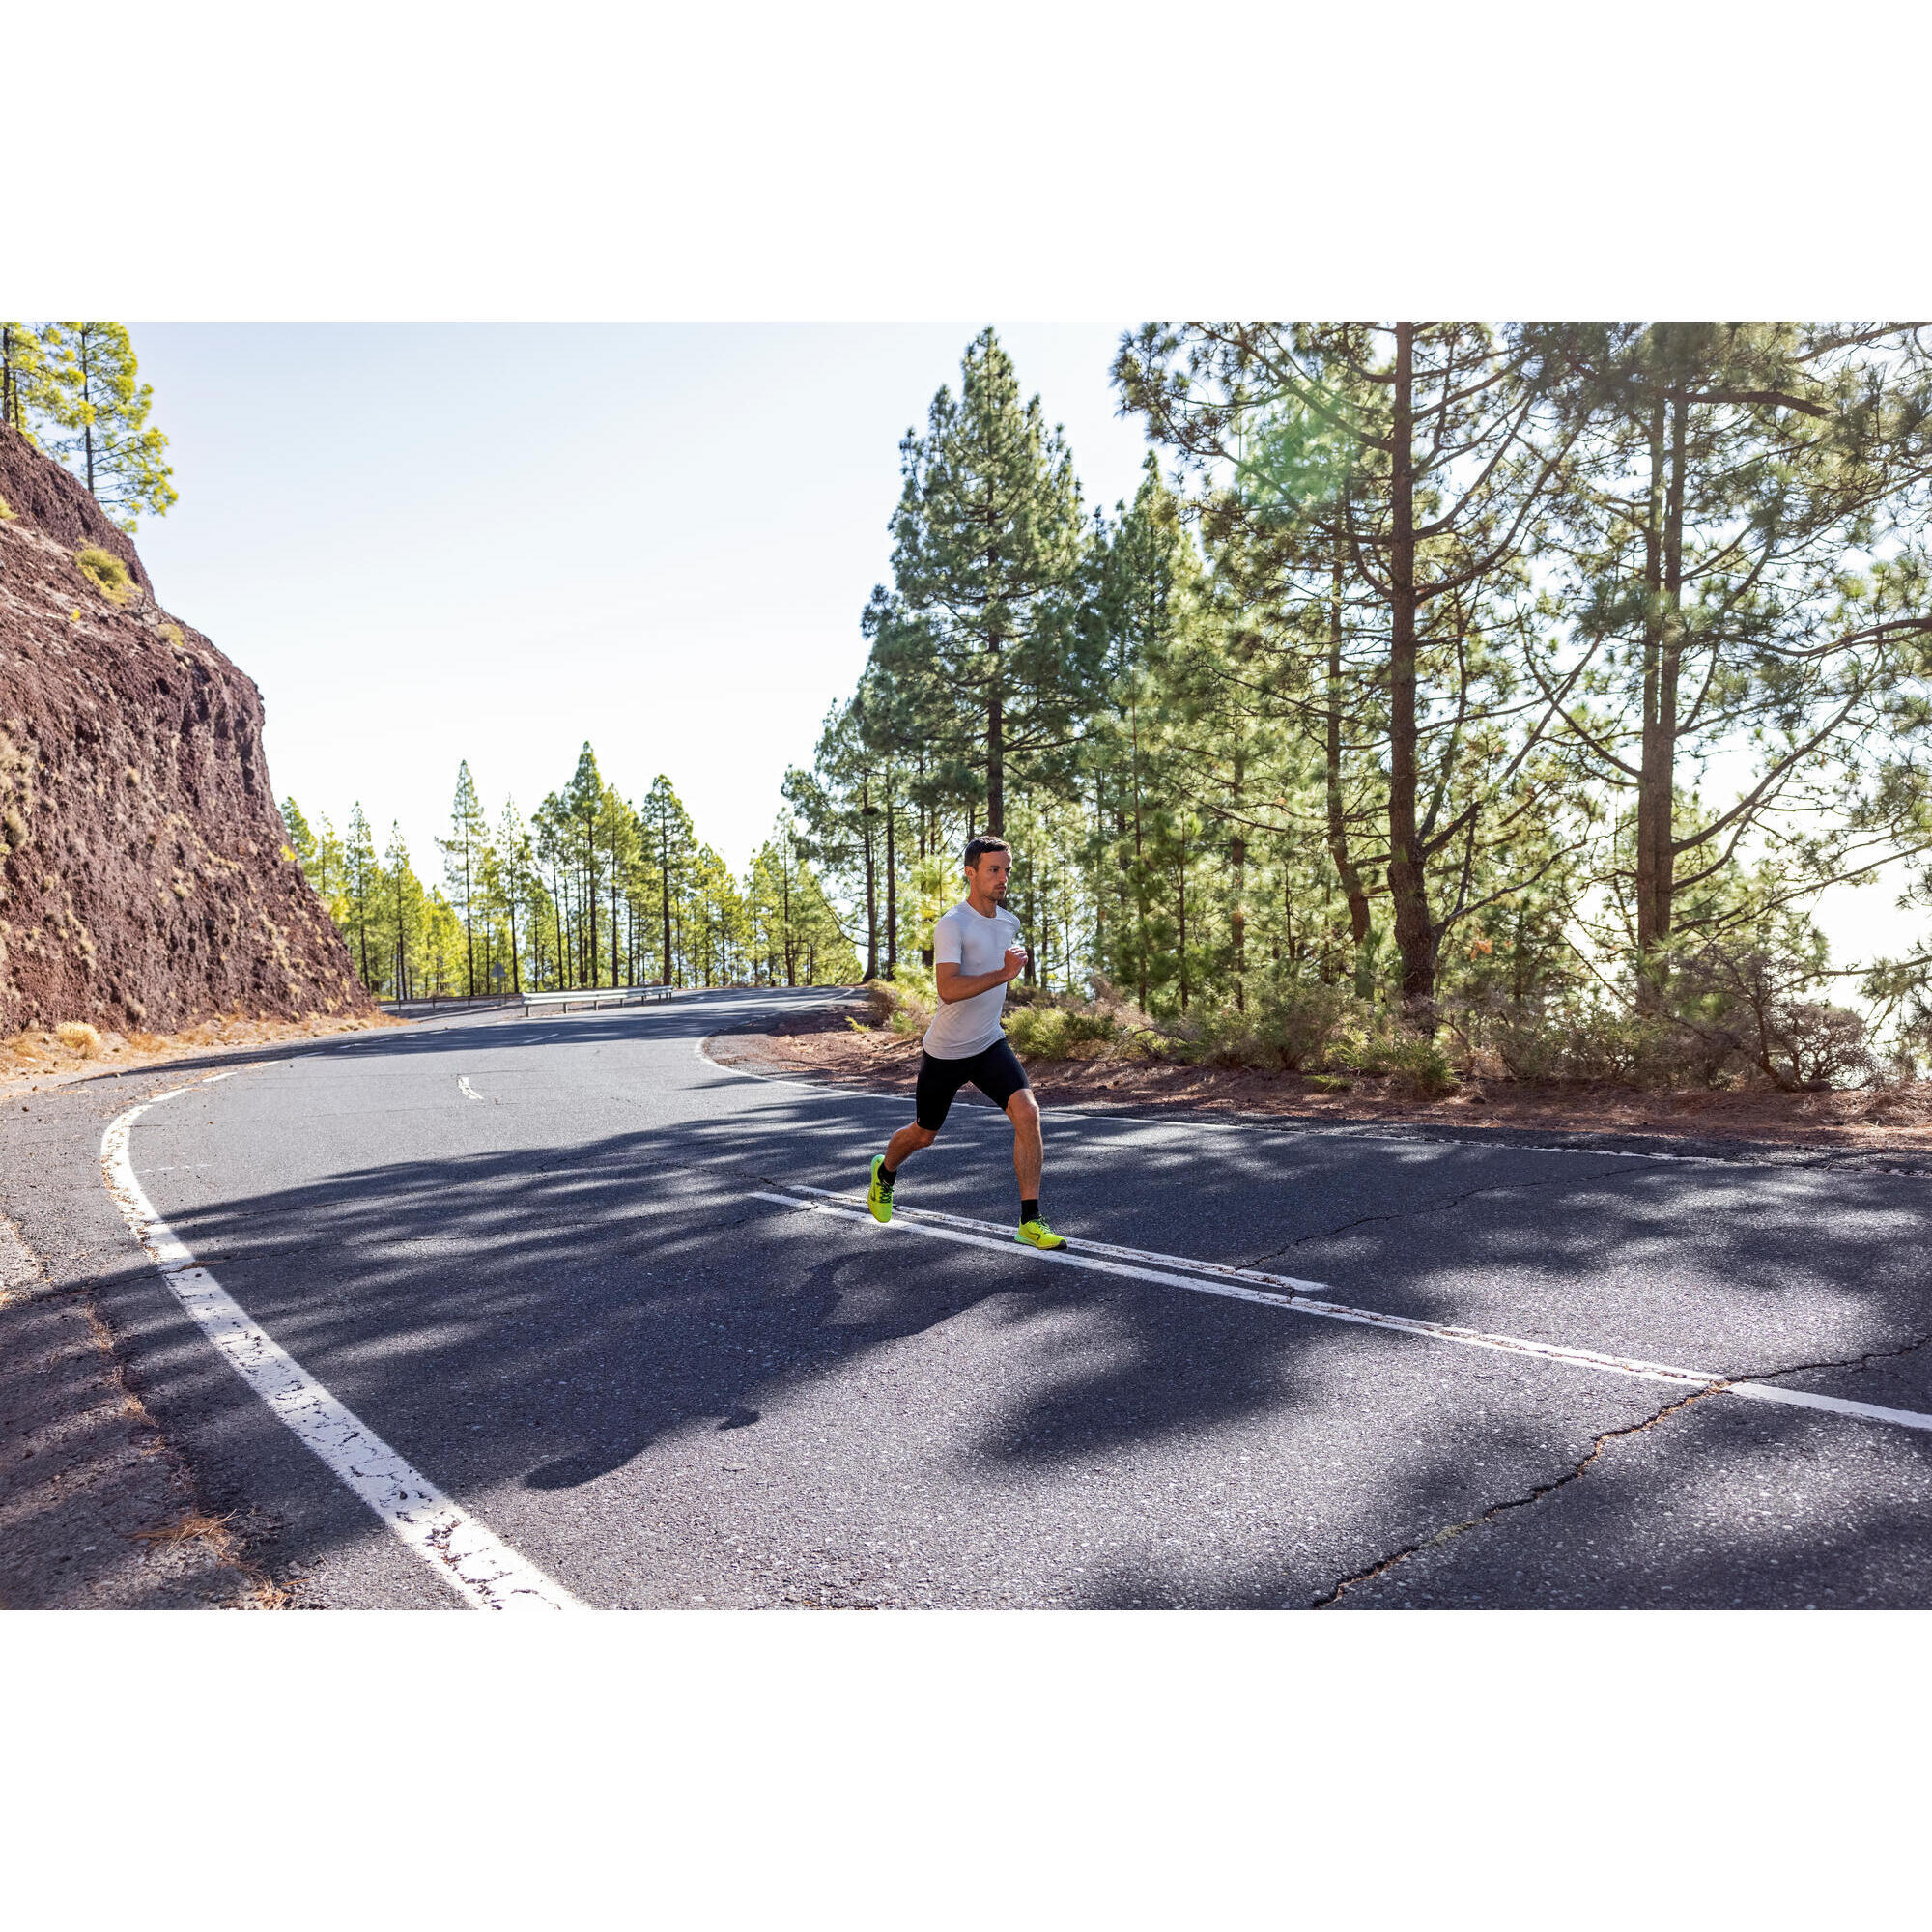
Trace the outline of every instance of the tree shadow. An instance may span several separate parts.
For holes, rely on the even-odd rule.
[[[1167,1486],[1087,1579],[1053,1578],[1060,1600],[1107,1606],[1174,1602],[1226,1607],[1291,1603],[1563,1471],[1596,1434],[1669,1398],[1605,1378],[1539,1406],[1553,1370],[1524,1366],[1471,1454],[1472,1358],[1440,1345],[1345,1329],[1289,1314],[842,1222],[745,1199],[774,1178],[853,1184],[854,1119],[815,1095],[771,1086],[727,1115],[552,1147],[369,1165],[180,1210],[173,1224],[257,1321],[364,1420],[453,1494],[574,1492],[603,1480],[674,1435],[756,1431],[781,1405],[899,1345],[972,1314],[980,1354],[934,1355],[930,1373],[972,1374],[995,1335],[1009,1378],[948,1436],[940,1476],[963,1495],[1038,1497],[1042,1520],[1078,1518],[1068,1486],[1106,1478],[1120,1521],[1136,1521],[1135,1484]],[[1373,1305],[1463,1321],[1478,1297],[1497,1326],[1575,1343],[1590,1289],[1629,1261],[1642,1281],[1697,1229],[1698,1288],[1675,1314],[1731,1325],[1723,1347],[1753,1372],[1901,1341],[1924,1315],[1924,1294],[1900,1242],[1924,1217],[1882,1178],[1833,1176],[1828,1222],[1804,1200],[1747,1212],[1749,1177],[1681,1170],[1612,1179],[1584,1163],[1465,1186],[1475,1156],[1454,1160],[1277,1135],[1206,1164],[1183,1151],[1128,1177],[1065,1166],[1073,1215],[1123,1241],[1156,1222],[1174,1250],[1229,1259],[1260,1187],[1338,1283]],[[515,1043],[513,1027],[387,1038],[370,1051],[456,1054]],[[1865,1511],[1871,1539],[1912,1537],[1912,1512],[1882,1492]],[[717,1012],[654,1015],[656,1038],[718,1032]],[[981,1173],[987,1151],[960,1136],[927,1172]],[[584,1038],[637,1039],[638,1024],[615,1015],[571,1022]],[[1195,1558],[1175,1563],[1156,1516],[1193,1537]],[[187,1370],[179,1350],[143,1366],[150,1383]],[[1378,1208],[1351,1231],[1326,1233],[1366,1196]],[[1764,1421],[1774,1439],[1804,1422],[1779,1411]],[[1788,1267],[1792,1242],[1809,1243],[1804,1268]],[[223,1400],[255,1401],[238,1381]]]

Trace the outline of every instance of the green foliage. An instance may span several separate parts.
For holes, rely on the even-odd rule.
[[[178,499],[165,456],[168,439],[147,421],[152,406],[152,385],[141,384],[131,341],[125,324],[104,322],[55,322],[41,325],[35,333],[40,361],[24,391],[27,420],[37,423],[41,443],[77,474],[110,516],[125,529],[133,532],[141,513],[162,516]]]
[[[34,326],[18,322],[0,322],[0,422],[21,434],[30,443],[35,441],[34,427],[45,407],[45,366],[39,334]]]
[[[134,591],[134,581],[125,562],[111,553],[97,547],[85,547],[74,554],[74,560],[80,571],[108,601],[117,606],[126,605]]]
[[[1004,1017],[1008,1037],[1015,1051],[1027,1060],[1057,1061],[1098,1058],[1120,1038],[1122,1030],[1118,1016],[1103,1009],[1083,1009],[1076,1005],[1037,1002],[1011,1008]]]

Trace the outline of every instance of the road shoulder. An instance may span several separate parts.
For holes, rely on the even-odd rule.
[[[246,1561],[239,1540],[225,1521],[202,1508],[191,1472],[128,1384],[105,1324],[85,1289],[55,1283],[12,1220],[0,1215],[0,1607],[37,1609],[274,1607],[281,1594]]]
[[[1886,1094],[1752,1096],[1763,1104],[1744,1108],[1726,1094],[1649,1095],[1625,1091],[1551,1095],[1494,1087],[1430,1103],[1379,1094],[1325,1094],[1292,1076],[1222,1067],[1028,1061],[1028,1075],[1047,1107],[1144,1119],[1182,1118],[1386,1138],[1442,1140],[1874,1173],[1932,1174],[1932,1135],[1918,1120],[1919,1100],[1895,1101],[1912,1119],[1891,1120]],[[855,997],[792,1015],[723,1028],[701,1043],[706,1058],[740,1073],[873,1093],[912,1094],[920,1057],[918,1038],[875,1025],[868,1002]]]

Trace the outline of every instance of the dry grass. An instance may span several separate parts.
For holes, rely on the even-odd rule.
[[[296,1040],[408,1024],[388,1015],[317,1015],[299,1020],[253,1018],[239,1012],[199,1021],[176,1034],[163,1035],[137,1028],[124,1035],[110,1030],[97,1034],[98,1047],[85,1061],[53,1031],[30,1030],[0,1040],[0,1094],[20,1098],[34,1089],[124,1072],[215,1049],[273,1046]]]
[[[71,1021],[58,1024],[55,1030],[57,1037],[63,1045],[83,1059],[93,1059],[100,1054],[102,1046],[101,1036],[94,1026],[85,1022]]]
[[[226,1526],[232,1519],[233,1511],[217,1517],[196,1510],[189,1513],[174,1523],[157,1528],[131,1532],[134,1540],[155,1545],[171,1545],[205,1538],[214,1544],[224,1555],[228,1553],[224,1546],[231,1542]]]
[[[108,551],[95,547],[87,547],[75,552],[75,563],[82,573],[109,603],[119,606],[127,604],[134,589],[133,580],[125,562]]]

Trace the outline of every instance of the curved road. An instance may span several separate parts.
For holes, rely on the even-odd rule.
[[[1006,1238],[1013,1199],[1005,1120],[962,1101],[942,1143],[906,1168],[901,1203],[952,1217],[879,1228],[813,1190],[852,1195],[906,1102],[729,1071],[701,1052],[703,1037],[821,994],[716,994],[602,1014],[456,1019],[265,1060],[142,1113],[125,1143],[139,1186],[184,1245],[288,1359],[568,1606],[1932,1605],[1932,1310],[1924,1256],[1932,1179],[1834,1163],[1667,1160],[1423,1134],[1186,1122],[1048,1110],[1046,1210],[1089,1265],[1056,1265]],[[261,1560],[311,1605],[462,1607],[435,1554],[396,1534],[234,1373],[126,1232],[95,1232],[96,1293],[147,1402],[217,1505],[242,1511]],[[130,1102],[197,1075],[95,1084],[71,1149]]]

